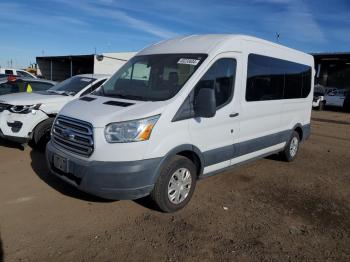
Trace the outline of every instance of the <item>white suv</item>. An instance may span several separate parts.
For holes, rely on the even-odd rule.
[[[0,69],[0,74],[8,75],[19,76],[17,77],[33,78],[37,78],[37,77],[30,73],[24,70],[18,69],[1,68]]]
[[[50,135],[50,131],[54,118],[61,108],[68,102],[92,92],[108,79],[110,75],[96,75],[87,74],[74,76],[64,81],[45,91],[41,91],[30,93],[19,93],[0,96],[0,137],[23,144],[32,140],[34,145],[44,145]]]

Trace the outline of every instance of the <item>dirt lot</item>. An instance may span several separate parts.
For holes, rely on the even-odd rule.
[[[350,261],[350,114],[333,112],[313,112],[312,136],[302,147],[296,161],[292,163],[280,162],[273,158],[263,159],[211,178],[199,182],[192,200],[187,208],[175,214],[163,214],[153,210],[148,200],[108,202],[81,193],[52,177],[48,173],[43,154],[33,151],[28,147],[22,151],[13,145],[2,142],[0,147],[0,232],[6,261],[214,261]]]

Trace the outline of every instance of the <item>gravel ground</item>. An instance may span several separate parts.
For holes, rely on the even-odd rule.
[[[187,208],[174,214],[163,214],[155,210],[147,199],[136,201],[106,201],[81,193],[49,175],[42,153],[34,151],[29,147],[22,149],[6,142],[0,142],[0,232],[5,261],[277,261],[350,261],[350,114],[335,112],[313,112],[312,135],[302,146],[298,157],[294,163],[284,163],[273,157],[266,158],[207,179],[199,182],[192,200]]]

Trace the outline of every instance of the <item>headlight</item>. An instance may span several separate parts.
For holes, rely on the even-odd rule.
[[[40,108],[41,104],[38,104],[34,105],[27,105],[23,106],[21,105],[10,106],[8,110],[13,113],[26,114],[32,112],[34,111],[32,110],[38,110]]]
[[[160,115],[155,116],[143,119],[129,121],[116,123],[112,123],[106,126],[105,131],[105,137],[108,143],[121,143],[132,142],[143,141],[148,140],[151,134],[152,130],[160,116]]]

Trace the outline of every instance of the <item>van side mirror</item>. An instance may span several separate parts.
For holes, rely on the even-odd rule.
[[[210,118],[216,115],[216,105],[215,90],[212,88],[200,88],[198,92],[194,102],[194,106],[195,116],[198,117]]]

